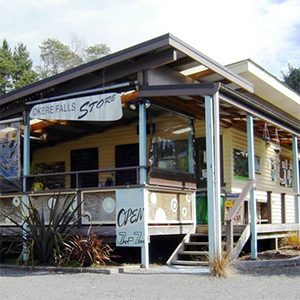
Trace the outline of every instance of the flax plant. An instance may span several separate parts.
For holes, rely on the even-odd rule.
[[[15,220],[9,216],[7,216],[11,221],[15,225],[23,231],[22,239],[25,246],[22,255],[26,257],[26,262],[31,261],[32,266],[35,262],[42,263],[58,263],[64,258],[63,247],[63,243],[69,236],[70,231],[76,224],[78,220],[77,212],[81,204],[74,206],[75,196],[57,194],[52,196],[56,200],[51,203],[49,210],[49,217],[46,221],[45,214],[45,208],[44,206],[40,212],[36,207],[33,200],[32,201],[29,197],[28,204],[24,204],[21,215],[17,215],[17,220]]]

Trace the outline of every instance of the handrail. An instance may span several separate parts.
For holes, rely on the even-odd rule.
[[[90,170],[76,171],[63,172],[49,173],[40,173],[36,174],[24,175],[23,178],[25,178],[25,183],[27,186],[27,179],[29,178],[44,177],[58,176],[62,176],[75,175],[76,177],[76,190],[80,188],[79,183],[79,176],[85,174],[95,173],[99,173],[116,172],[121,171],[136,170],[136,176],[137,174],[136,181],[136,185],[138,185],[140,180],[139,171],[141,169],[146,169],[149,167],[147,166],[134,166],[130,167],[126,167],[114,168]]]
[[[225,218],[225,221],[229,221],[232,220],[232,219],[239,209],[242,204],[249,193],[251,189],[255,183],[255,179],[251,179],[253,180],[249,180],[245,186],[242,192],[236,200],[234,205],[232,207],[227,214]]]
[[[255,183],[255,179],[253,179],[248,181],[244,188],[242,192],[236,200],[234,205],[233,206],[227,214],[225,218],[226,226],[226,241],[227,251],[228,253],[233,251],[233,224],[232,222],[233,218],[238,211],[245,199],[248,195],[250,191],[253,187]]]

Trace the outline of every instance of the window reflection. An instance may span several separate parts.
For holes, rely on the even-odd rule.
[[[187,118],[171,115],[162,117],[163,120],[155,121],[155,126],[156,132],[152,135],[151,140],[150,152],[149,159],[151,167],[151,171],[160,172],[175,172],[179,173],[194,174],[194,161],[193,148],[194,134],[193,121]]]

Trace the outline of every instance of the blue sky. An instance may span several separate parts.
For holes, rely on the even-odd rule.
[[[250,58],[281,79],[281,70],[286,71],[288,63],[296,67],[300,67],[300,0],[188,0],[184,1],[164,0],[36,0],[0,0],[0,41],[6,38],[11,48],[22,42],[26,45],[35,64],[39,63],[39,46],[45,38],[55,38],[66,44],[70,44],[70,38],[72,34],[84,39],[87,45],[99,43],[106,43],[114,52],[169,32],[223,65],[244,59]]]

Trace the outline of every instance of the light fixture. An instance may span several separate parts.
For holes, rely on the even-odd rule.
[[[190,127],[186,127],[186,128],[179,129],[172,132],[174,134],[179,134],[186,133],[191,131],[191,128]]]
[[[130,107],[132,110],[136,110],[136,104],[132,103],[131,102]]]
[[[151,104],[150,100],[146,100],[145,102],[145,106],[147,110],[151,105]]]

